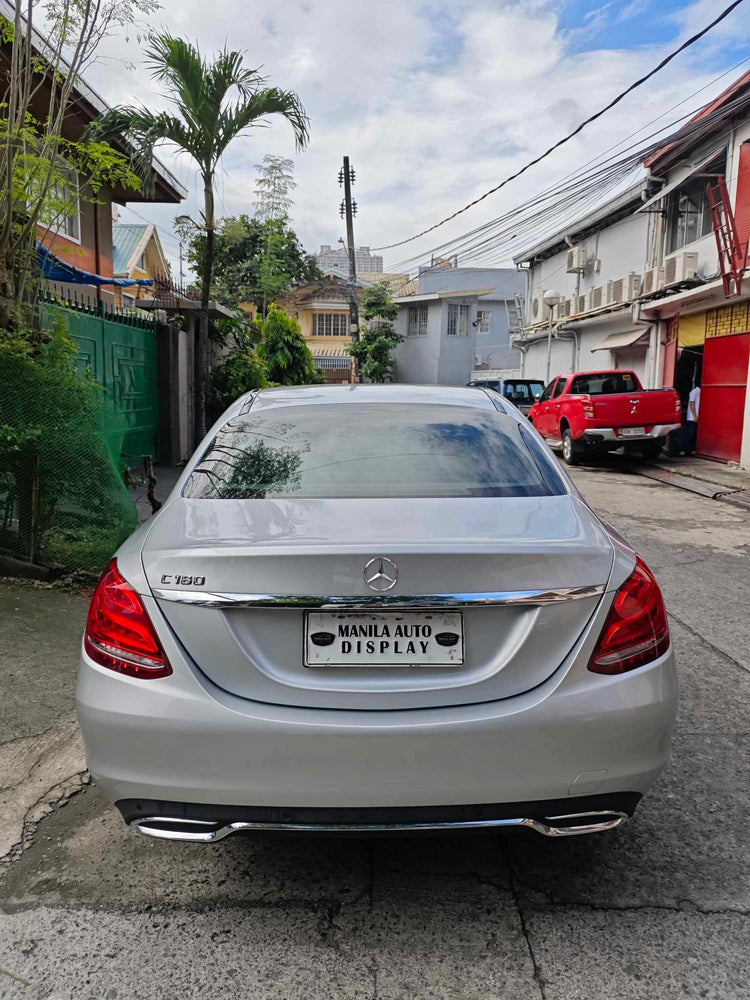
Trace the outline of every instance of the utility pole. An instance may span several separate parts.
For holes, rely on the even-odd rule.
[[[351,186],[355,179],[355,172],[350,166],[348,155],[343,157],[343,166],[339,173],[339,182],[344,188],[344,199],[340,207],[340,215],[346,219],[347,246],[349,265],[350,334],[354,343],[359,340],[358,324],[359,320],[356,284],[356,264],[353,225],[353,218],[357,211],[357,206],[351,196]],[[355,360],[352,359],[351,380],[355,382]]]

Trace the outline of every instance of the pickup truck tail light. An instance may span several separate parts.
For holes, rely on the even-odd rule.
[[[589,671],[604,674],[620,674],[648,664],[665,653],[671,644],[666,612],[660,589],[652,573],[641,559],[637,558],[636,567],[617,593],[588,666]]]
[[[153,679],[171,675],[172,669],[141,598],[119,572],[117,562],[113,559],[99,582],[91,602],[84,641],[87,654],[99,665],[132,677]]]
[[[584,396],[581,401],[584,417],[589,418],[594,418],[595,415],[594,404],[593,400],[589,396]]]

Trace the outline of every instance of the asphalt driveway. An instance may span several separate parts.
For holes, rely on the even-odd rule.
[[[667,597],[683,687],[672,765],[629,825],[609,835],[552,842],[529,833],[397,840],[307,840],[298,838],[238,837],[208,848],[149,840],[129,832],[96,786],[87,782],[73,715],[75,663],[87,603],[84,595],[0,583],[0,811],[0,853],[6,857],[0,880],[0,998],[147,999],[205,995],[230,998],[482,998],[562,1000],[689,998],[744,1000],[750,995],[750,621],[750,512],[617,471],[617,465],[575,471],[575,479],[593,507],[631,538],[654,569]]]

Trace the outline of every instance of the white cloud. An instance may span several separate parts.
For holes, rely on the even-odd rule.
[[[566,133],[661,59],[675,44],[575,51],[581,37],[560,30],[558,0],[457,0],[445,6],[438,0],[272,0],[212,0],[164,0],[159,24],[198,41],[206,54],[227,44],[244,50],[249,65],[260,65],[272,83],[298,90],[311,117],[312,135],[308,150],[296,158],[295,226],[310,250],[322,242],[335,244],[343,229],[337,212],[341,194],[336,180],[343,153],[349,154],[358,172],[356,242],[374,246],[408,237],[480,194]],[[717,47],[731,49],[724,65],[736,60],[737,30],[747,33],[742,17],[731,17],[724,35],[707,46],[682,55],[656,78],[578,138],[498,194],[424,240],[386,254],[386,264],[435,245],[498,214],[595,155],[717,76]],[[226,156],[218,186],[219,206],[224,213],[252,211],[254,166],[266,152],[294,155],[291,130],[281,120],[237,142]],[[88,76],[110,103],[138,100],[153,104],[157,89],[138,62],[137,46],[112,39],[105,55],[128,58],[139,66],[134,72],[118,61],[101,61]],[[192,191],[184,206],[136,206],[137,210],[167,228],[175,214],[200,210],[193,165],[164,153],[163,157]],[[686,34],[709,21],[724,3],[700,0],[682,11],[675,29]],[[707,51],[711,57],[710,67],[701,61]]]

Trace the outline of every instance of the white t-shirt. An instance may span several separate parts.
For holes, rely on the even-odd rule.
[[[700,386],[697,386],[692,389],[689,395],[688,403],[687,420],[692,422],[696,421],[699,415],[700,403],[700,397],[701,391]],[[694,404],[695,413],[695,417],[692,415],[691,404]]]

